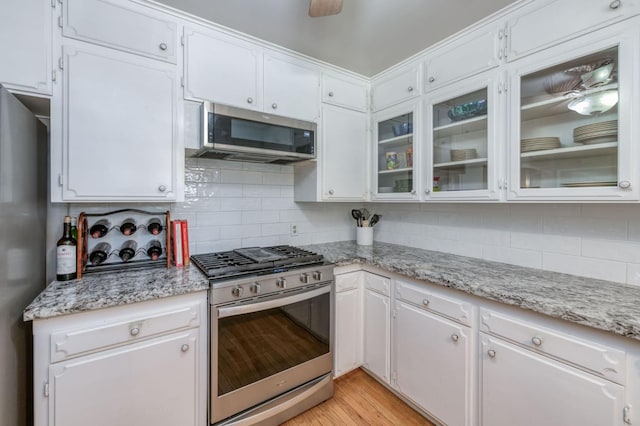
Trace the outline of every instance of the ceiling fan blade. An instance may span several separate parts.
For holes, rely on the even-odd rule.
[[[310,0],[309,15],[311,17],[319,17],[333,15],[340,13],[342,9],[343,0]]]

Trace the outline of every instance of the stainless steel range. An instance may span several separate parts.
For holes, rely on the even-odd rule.
[[[291,246],[262,247],[248,248],[225,252],[195,255],[190,258],[210,279],[211,330],[210,349],[210,423],[218,425],[277,425],[305,410],[333,396],[332,370],[333,366],[332,336],[333,332],[333,265],[325,262],[323,256]]]

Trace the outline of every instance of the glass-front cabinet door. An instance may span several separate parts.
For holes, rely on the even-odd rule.
[[[637,172],[638,140],[632,140],[633,127],[631,112],[637,92],[634,81],[634,63],[637,59],[637,34],[635,30],[609,39],[598,39],[592,35],[590,40],[582,40],[578,43],[570,43],[523,61],[512,76],[511,113],[514,118],[510,135],[510,185],[508,199],[611,200],[638,199]]]
[[[374,199],[417,199],[418,195],[416,170],[419,162],[418,147],[416,143],[419,133],[419,103],[413,101],[409,104],[405,104],[382,111],[374,115],[373,122],[374,129],[373,158],[374,163],[373,172]]]
[[[498,109],[498,73],[493,72],[486,76],[469,80],[463,85],[454,85],[452,89],[442,90],[432,93],[427,101],[426,122],[431,123],[427,146],[430,169],[425,175],[425,195],[430,199],[496,199],[500,197],[496,176],[496,151],[501,138],[495,124]]]

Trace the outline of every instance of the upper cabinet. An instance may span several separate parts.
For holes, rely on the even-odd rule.
[[[639,199],[637,120],[631,112],[637,110],[639,34],[636,25],[627,24],[609,28],[547,50],[518,62],[511,72],[510,95],[510,108],[512,123],[510,134],[510,183],[508,199],[611,200],[635,200]]]
[[[65,0],[63,4],[62,19],[62,32],[63,36],[93,43],[173,63],[177,61],[177,23],[167,19],[167,15],[163,15],[147,9],[142,12],[121,1],[107,0]]]
[[[509,20],[508,47],[507,60],[512,61],[567,40],[612,24],[640,13],[640,0],[591,0],[587,3],[583,0],[545,0],[532,2],[531,7],[525,8],[514,17]]]
[[[372,108],[374,112],[397,104],[420,95],[419,85],[420,73],[421,68],[419,64],[413,64],[403,68],[399,71],[373,82],[372,87]]]
[[[52,80],[56,78],[52,68],[52,46],[51,42],[52,26],[52,6],[50,2],[41,0],[20,0],[22,1],[5,2],[0,15],[0,49],[2,56],[0,63],[0,83],[11,89],[42,94],[50,95],[52,91]]]
[[[363,81],[358,81],[350,79],[346,77],[340,77],[323,73],[322,78],[322,102],[363,112],[368,111],[368,84]]]

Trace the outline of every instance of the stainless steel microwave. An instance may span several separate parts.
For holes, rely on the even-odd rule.
[[[316,123],[303,121],[274,115],[222,105],[205,102],[202,108],[202,146],[196,155],[200,156],[240,161],[271,163],[281,164],[312,159],[316,157],[316,139],[317,127]]]

